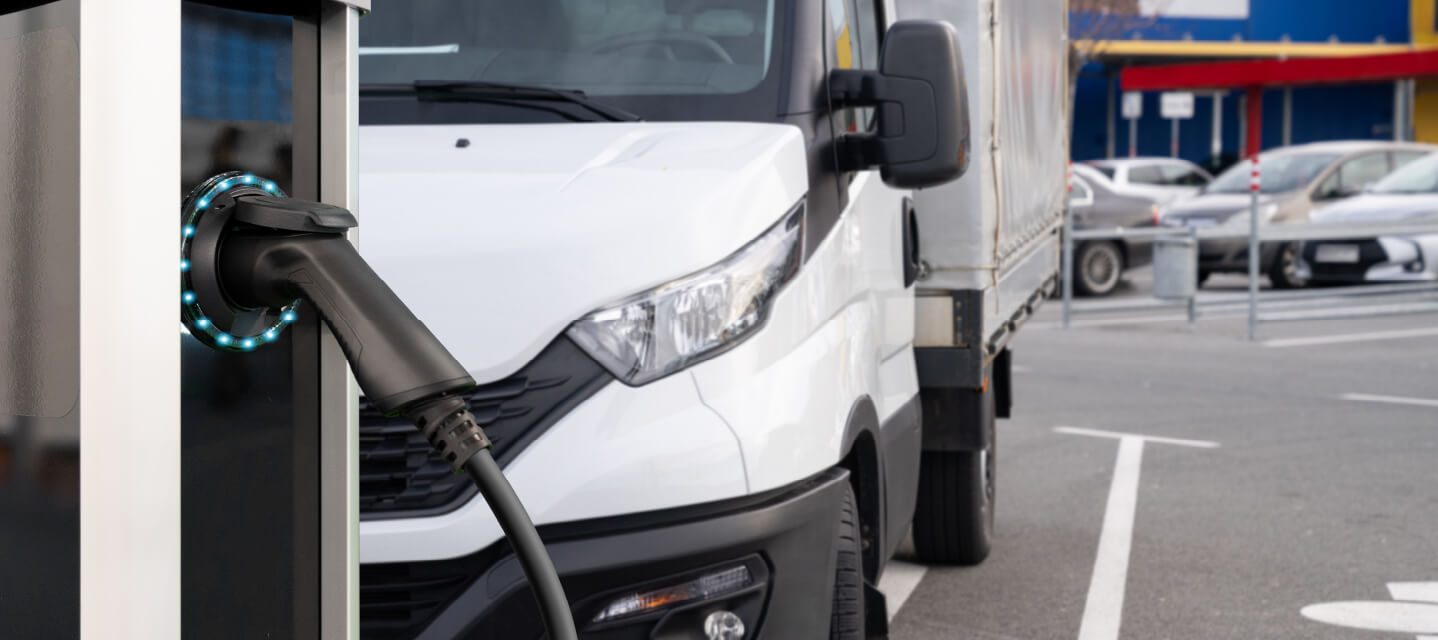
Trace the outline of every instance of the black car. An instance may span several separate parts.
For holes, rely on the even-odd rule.
[[[1155,200],[1149,197],[1119,193],[1115,184],[1103,174],[1088,166],[1075,164],[1073,168],[1069,206],[1075,230],[1155,227],[1157,223],[1159,208]],[[1087,239],[1077,243],[1074,252],[1074,290],[1081,295],[1101,296],[1109,294],[1117,287],[1123,271],[1149,264],[1152,259],[1152,238]]]

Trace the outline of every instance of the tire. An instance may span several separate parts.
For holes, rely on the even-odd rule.
[[[1268,268],[1268,275],[1274,289],[1293,289],[1303,287],[1307,284],[1305,280],[1297,277],[1296,272],[1298,260],[1297,249],[1295,243],[1286,243],[1280,247],[1272,265]]]
[[[839,521],[836,531],[836,553],[835,576],[831,613],[830,640],[863,640],[866,636],[866,625],[864,605],[865,596],[860,525],[853,488],[846,483]]]
[[[996,444],[994,404],[994,392],[991,386],[984,395],[988,445],[983,451],[924,451],[921,456],[919,488],[912,530],[916,556],[925,563],[971,566],[981,563],[989,554],[993,536],[996,489]]]
[[[1074,289],[1083,296],[1104,296],[1112,293],[1120,281],[1124,265],[1123,254],[1117,244],[1110,242],[1089,242],[1080,246],[1075,256],[1074,269]]]

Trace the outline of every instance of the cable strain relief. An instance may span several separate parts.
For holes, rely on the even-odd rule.
[[[485,435],[463,398],[458,396],[442,396],[412,404],[404,410],[406,415],[424,435],[428,441],[456,471],[460,471],[469,458],[479,451],[490,447],[491,443]]]

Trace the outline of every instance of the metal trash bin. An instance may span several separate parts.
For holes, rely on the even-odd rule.
[[[1195,295],[1197,284],[1197,240],[1191,236],[1162,236],[1154,239],[1154,277],[1153,294],[1155,298],[1168,300],[1187,299]]]

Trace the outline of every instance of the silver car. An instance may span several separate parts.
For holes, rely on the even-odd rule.
[[[1356,195],[1397,168],[1438,149],[1435,145],[1373,141],[1346,141],[1305,144],[1264,152],[1259,157],[1261,176],[1259,214],[1265,223],[1285,223],[1306,222],[1314,208]],[[1162,222],[1165,226],[1203,227],[1229,224],[1247,231],[1250,205],[1250,162],[1240,162],[1217,178],[1196,197],[1170,205],[1163,213]],[[1201,241],[1199,249],[1199,282],[1216,272],[1247,272],[1247,238],[1209,238]],[[1275,288],[1301,287],[1305,282],[1298,272],[1297,243],[1265,243],[1260,253],[1260,271],[1268,275]]]
[[[1417,281],[1438,280],[1438,233],[1431,234],[1311,241],[1300,244],[1299,276],[1318,282]],[[1411,163],[1391,174],[1360,195],[1315,211],[1310,219],[1316,224],[1426,223],[1438,224],[1438,152]]]
[[[1212,175],[1198,165],[1182,159],[1157,157],[1126,158],[1088,161],[1084,164],[1103,174],[1112,184],[1117,193],[1151,198],[1160,204],[1167,204],[1196,195],[1213,180]]]
[[[1069,204],[1075,230],[1152,227],[1157,223],[1159,207],[1151,198],[1120,193],[1107,177],[1092,167],[1075,165],[1072,172]],[[1103,296],[1111,293],[1118,287],[1123,271],[1148,265],[1152,258],[1152,239],[1128,237],[1110,240],[1099,239],[1079,241],[1074,248],[1074,290],[1081,295]]]

